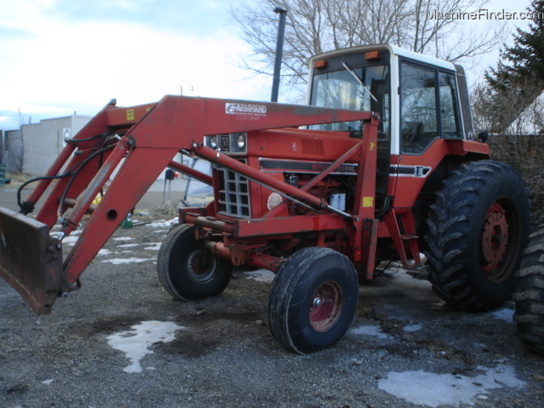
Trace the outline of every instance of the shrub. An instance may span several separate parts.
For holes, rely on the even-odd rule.
[[[504,162],[511,165],[519,171],[526,182],[532,204],[533,222],[535,225],[544,224],[544,135],[492,135],[489,139],[489,143],[491,150],[493,159]]]

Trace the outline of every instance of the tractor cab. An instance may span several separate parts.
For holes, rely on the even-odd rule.
[[[308,100],[309,105],[343,109],[371,111],[379,115],[376,195],[377,211],[388,203],[387,196],[397,198],[397,206],[413,206],[416,196],[399,195],[399,189],[418,191],[422,188],[421,183],[437,169],[448,154],[448,144],[439,141],[472,139],[472,125],[465,79],[463,68],[454,64],[388,45],[373,45],[334,51],[313,57],[310,61]],[[335,124],[315,125],[312,129],[349,131],[353,137],[360,137],[363,131],[361,122],[344,122]],[[414,178],[418,178],[417,187],[411,185]],[[442,163],[442,167],[448,167],[446,163]]]
[[[390,154],[421,154],[438,138],[457,139],[469,138],[472,131],[470,112],[465,112],[466,119],[462,115],[459,88],[463,86],[462,96],[466,98],[466,86],[462,67],[440,60],[405,50],[393,46],[384,45],[380,46],[365,46],[335,51],[319,55],[311,59],[310,66],[309,105],[344,109],[370,111],[380,114],[380,121],[378,137],[381,142],[390,144]],[[361,133],[360,124],[352,122],[317,126],[322,129],[351,131],[354,136]]]

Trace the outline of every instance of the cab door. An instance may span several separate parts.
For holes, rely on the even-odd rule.
[[[400,153],[397,163],[393,165],[392,174],[397,177],[394,207],[412,208],[425,182],[444,157],[446,149],[445,143],[446,139],[459,139],[463,136],[455,72],[401,58],[399,78],[400,114]]]
[[[457,89],[454,72],[445,72],[433,67],[429,67],[402,60],[400,74],[401,132],[401,154],[420,155],[438,138],[462,138],[461,130]]]

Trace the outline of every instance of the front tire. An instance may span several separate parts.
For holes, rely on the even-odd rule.
[[[358,278],[354,266],[346,256],[328,248],[310,247],[296,252],[281,266],[273,282],[270,290],[268,315],[270,329],[276,340],[289,350],[301,354],[310,353],[331,347],[341,339],[348,329],[354,317],[358,296]]]
[[[447,179],[435,202],[431,207],[427,222],[428,230],[425,237],[429,267],[429,278],[437,294],[450,306],[460,309],[474,311],[483,311],[499,306],[511,297],[514,286],[515,273],[519,266],[530,228],[530,204],[524,182],[516,170],[503,163],[486,160],[466,163],[452,173],[451,177]]]
[[[230,281],[232,274],[232,264],[226,260],[212,253],[205,245],[205,240],[195,240],[195,228],[191,226],[182,224],[173,229],[167,236],[161,246],[158,254],[157,269],[159,280],[163,286],[173,297],[183,301],[190,301],[218,295],[224,291]]]
[[[517,325],[518,334],[525,344],[527,348],[540,354],[544,354],[544,225],[540,227],[541,228],[531,235],[528,247],[523,258],[520,270],[517,275],[516,290],[514,294],[515,308],[514,319]]]

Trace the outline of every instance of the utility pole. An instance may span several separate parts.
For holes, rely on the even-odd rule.
[[[274,12],[280,14],[279,22],[277,39],[274,70],[273,79],[271,102],[277,102],[278,98],[280,79],[281,68],[282,58],[285,27],[286,18],[287,10],[283,9],[279,7],[274,8]]]

